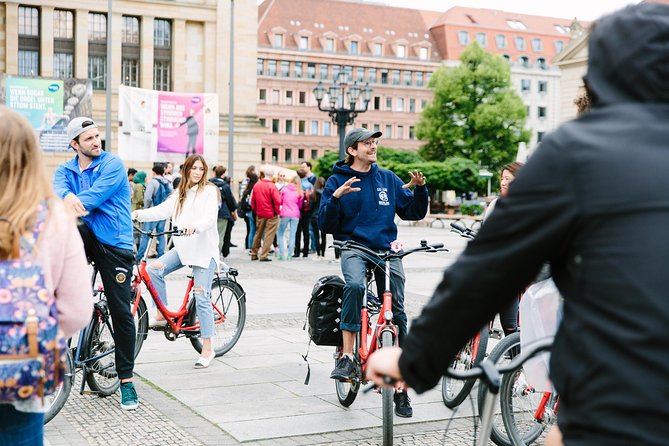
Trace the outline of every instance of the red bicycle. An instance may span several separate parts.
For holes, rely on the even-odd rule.
[[[140,348],[147,335],[149,319],[143,293],[148,293],[167,322],[164,327],[152,328],[156,331],[163,331],[166,338],[172,342],[185,335],[199,354],[203,350],[195,299],[191,294],[194,284],[193,276],[189,275],[185,294],[178,310],[170,311],[162,302],[148,275],[147,268],[148,248],[138,266],[131,285],[133,300],[132,312],[135,317],[138,333],[136,351]],[[212,340],[212,348],[218,357],[230,351],[238,341],[244,328],[246,313],[246,294],[236,279],[238,270],[225,266],[216,273],[212,283],[210,296],[213,309],[216,334]],[[177,228],[156,234],[137,228],[135,229],[151,238],[170,234],[176,236],[183,235]]]
[[[365,373],[367,359],[375,351],[380,348],[398,345],[398,328],[393,324],[392,301],[392,294],[390,290],[390,267],[392,259],[400,259],[412,253],[419,252],[430,252],[447,251],[442,244],[429,245],[426,241],[422,240],[419,247],[396,252],[390,251],[379,253],[349,239],[348,241],[334,241],[334,245],[342,250],[353,250],[361,254],[370,261],[367,271],[367,292],[363,297],[363,303],[361,311],[361,331],[356,334],[353,354],[356,367],[356,378],[349,381],[334,380],[338,400],[344,407],[348,407],[354,402],[361,385],[368,382]],[[393,433],[393,399],[395,391],[400,386],[399,382],[395,387],[381,387],[382,401],[383,429],[383,445],[392,445]],[[372,287],[374,282],[374,269],[379,268],[382,263],[385,267],[385,288],[382,301],[380,305],[370,301],[369,297],[373,295]],[[335,352],[335,361],[339,360],[343,354],[341,345]],[[378,312],[378,319],[373,326],[373,316]]]

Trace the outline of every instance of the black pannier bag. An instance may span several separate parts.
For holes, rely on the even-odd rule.
[[[307,307],[306,320],[309,337],[316,345],[329,346],[342,346],[342,335],[340,326],[343,296],[343,289],[345,282],[337,274],[320,277],[314,286],[311,297]]]

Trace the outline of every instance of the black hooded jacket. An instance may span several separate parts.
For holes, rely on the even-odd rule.
[[[547,137],[510,187],[509,196],[499,200],[495,211],[445,276],[403,343],[399,369],[410,386],[421,392],[434,386],[461,345],[498,312],[507,306],[549,260],[555,280],[565,300],[563,319],[556,337],[551,360],[551,376],[561,398],[558,420],[566,445],[668,445],[669,439],[669,6],[646,3],[624,9],[597,22],[590,37],[587,82],[595,100],[592,111],[566,124]]]

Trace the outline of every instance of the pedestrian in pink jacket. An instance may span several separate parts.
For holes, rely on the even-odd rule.
[[[280,191],[282,204],[280,214],[280,219],[278,231],[279,251],[279,260],[286,260],[291,259],[291,254],[294,250],[297,228],[300,216],[300,209],[303,198],[303,194],[300,179],[297,175]],[[288,250],[286,253],[286,247],[285,234],[286,228],[289,228],[289,235]]]

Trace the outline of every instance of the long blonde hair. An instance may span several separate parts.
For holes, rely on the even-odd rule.
[[[196,193],[201,191],[209,184],[207,179],[208,167],[204,158],[198,154],[193,154],[186,159],[181,170],[182,177],[178,189],[178,195],[176,211],[176,215],[179,215],[186,197],[186,193],[194,186],[198,185]],[[203,175],[200,181],[195,184],[191,183],[190,176],[190,172],[194,164],[198,160],[202,162],[204,169]]]
[[[51,186],[47,179],[41,152],[35,133],[27,120],[19,114],[4,106],[0,105],[0,165],[3,171],[0,177],[0,259],[18,258],[20,254],[19,244],[21,235],[32,230],[35,221],[37,208],[39,203],[54,196]]]

